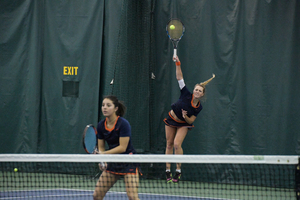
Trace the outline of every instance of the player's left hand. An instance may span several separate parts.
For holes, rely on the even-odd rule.
[[[185,118],[187,114],[187,111],[186,111],[182,109],[182,114],[183,118]]]

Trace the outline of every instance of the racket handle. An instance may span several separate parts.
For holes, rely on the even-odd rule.
[[[174,59],[177,55],[177,50],[178,49],[174,48],[173,61],[176,62],[176,59]]]

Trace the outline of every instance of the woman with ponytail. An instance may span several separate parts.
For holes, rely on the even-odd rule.
[[[97,128],[98,146],[98,151],[95,153],[102,154],[135,154],[136,152],[132,144],[131,139],[131,127],[129,123],[123,116],[125,114],[126,108],[122,102],[117,99],[117,97],[111,95],[104,98],[102,102],[102,112],[105,119],[101,120],[98,124]],[[99,168],[103,171],[97,183],[93,196],[95,200],[102,200],[110,188],[119,180],[121,176],[124,176],[124,180],[126,188],[128,199],[133,200],[138,200],[139,170],[139,164],[135,163],[108,163],[103,166],[99,163]],[[105,141],[108,145],[108,150],[105,150]]]
[[[205,86],[215,77],[214,73],[212,77],[206,81],[201,83],[194,86],[193,93],[190,92],[185,85],[181,68],[181,64],[178,56],[174,57],[176,68],[176,77],[178,81],[181,92],[180,98],[176,102],[171,105],[171,110],[168,114],[168,117],[164,119],[165,124],[166,142],[166,154],[183,154],[182,144],[188,131],[194,127],[193,123],[199,113],[202,109],[202,106],[200,100],[205,94]],[[176,163],[176,172],[173,178],[170,170],[171,164],[166,162],[166,178],[168,182],[178,183],[181,176],[181,163]]]

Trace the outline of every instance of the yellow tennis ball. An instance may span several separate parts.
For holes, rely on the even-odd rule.
[[[14,172],[17,172],[19,170],[16,168],[14,168]]]
[[[173,30],[175,29],[175,26],[174,25],[170,25],[170,29]]]

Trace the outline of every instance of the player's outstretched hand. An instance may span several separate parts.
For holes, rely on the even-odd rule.
[[[176,62],[180,62],[179,58],[180,57],[176,56],[174,58],[173,56],[173,61]]]

